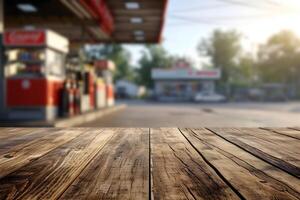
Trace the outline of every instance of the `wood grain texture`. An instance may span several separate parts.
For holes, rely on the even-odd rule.
[[[244,129],[230,128],[210,128],[214,133],[236,145],[248,152],[273,165],[298,178],[300,178],[300,151],[295,150],[300,148],[300,142],[296,139],[280,135],[269,131],[258,129],[242,128]]]
[[[290,137],[292,137],[292,138],[300,140],[300,132],[299,130],[295,130],[287,128],[263,128],[263,129],[271,131],[275,133],[276,133]]]
[[[286,128],[251,129],[247,128],[240,129],[234,128],[204,129],[206,128],[190,129],[164,128],[160,129],[126,128],[111,129],[81,128],[54,129],[50,128],[0,128],[0,199],[73,199],[77,200],[84,199],[203,199],[285,199],[300,199],[299,156],[299,146],[298,131]]]
[[[28,133],[32,133],[35,130],[40,130],[43,128],[1,128],[0,126],[0,139],[5,139],[10,137],[14,137],[19,135],[23,135]]]
[[[113,138],[107,144],[95,157],[93,160],[73,183],[66,191],[60,199],[83,199],[123,199],[121,200],[132,199],[141,200],[150,198],[149,197],[149,129],[133,129],[129,128],[119,130]]]
[[[224,140],[206,129],[181,129],[182,133],[205,158],[220,171],[225,178],[240,192],[245,199],[253,200],[260,199],[300,199],[300,180],[284,172],[273,166],[268,164],[252,155],[244,151],[232,144]]]
[[[50,151],[67,142],[73,139],[82,133],[79,129],[75,130],[55,130],[46,132],[45,130],[41,132],[44,136],[34,139],[30,136],[31,142],[26,136],[23,142],[26,141],[26,142],[15,146],[7,145],[0,147],[0,178],[10,173],[32,161],[42,156]],[[39,135],[38,133],[34,136]]]
[[[82,134],[75,139],[59,147],[45,155],[12,173],[6,176],[0,180],[0,199],[26,199],[30,200],[47,199],[57,199],[69,186],[74,180],[94,157],[112,137],[116,131],[112,129],[87,129],[84,134]]]
[[[53,132],[58,131],[58,129],[43,129],[37,128],[39,129],[32,128],[26,129],[28,128],[25,129],[18,129],[14,131],[10,132],[7,132],[3,134],[3,137],[6,136],[5,138],[0,138],[0,154],[2,153],[3,149],[5,149],[16,146],[20,144],[22,145],[27,142],[30,142],[35,139],[45,136],[46,134],[50,134]]]
[[[153,195],[154,199],[231,199],[240,199],[233,191],[217,174],[201,157],[195,150],[186,140],[181,134],[178,129],[171,129],[151,129],[151,149],[152,161]]]

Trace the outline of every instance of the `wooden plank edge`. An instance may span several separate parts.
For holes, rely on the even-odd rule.
[[[271,174],[267,173],[263,170],[258,168],[254,165],[249,163],[254,158],[264,164],[268,166],[267,168],[272,167],[272,171],[275,170],[282,173],[285,177],[287,175],[294,180],[298,180],[298,179],[275,167],[248,153],[247,153],[238,147],[219,137],[206,129],[199,130],[189,129],[183,129],[182,131],[191,142],[196,145],[194,146],[199,149],[199,151],[206,150],[205,147],[209,147],[207,151],[215,151],[229,160],[229,161],[234,163],[251,174],[251,176],[258,178],[255,186],[262,184],[261,186],[268,188],[269,184],[267,183],[272,183],[272,189],[279,192],[274,197],[281,199],[282,197],[286,195],[293,199],[300,199],[300,190],[298,190],[293,186],[288,184],[288,181],[284,182]],[[236,179],[231,181],[234,185],[241,190],[241,194],[245,192],[245,195],[249,195],[248,191],[243,189],[248,188],[249,185],[244,185],[244,187],[239,188],[241,186],[238,183],[239,176],[235,176]],[[226,178],[230,179],[231,174],[230,174],[227,167],[227,174],[225,166],[224,176],[229,176]],[[214,156],[209,158],[210,153],[202,153],[214,162]],[[202,131],[207,131],[211,135],[201,135]],[[261,187],[255,189],[258,189],[261,195],[267,191],[260,191]],[[242,152],[238,155],[243,155],[242,158],[236,155],[237,151]],[[231,152],[230,146],[234,148],[234,152]],[[217,162],[215,167],[221,169]],[[248,154],[249,157],[245,159],[245,154]],[[214,140],[210,140],[213,135]],[[220,144],[216,141],[224,142]],[[251,196],[247,196],[247,200],[249,197],[251,200]],[[267,181],[262,183],[260,180]],[[263,195],[258,198],[264,198]],[[238,169],[235,174],[239,173]],[[283,194],[283,192],[287,192],[287,194]],[[249,179],[253,180],[250,176]],[[215,144],[215,142],[219,144],[218,145]],[[293,183],[297,185],[295,181]],[[273,196],[269,196],[268,199]],[[223,147],[222,144],[225,146],[227,147]],[[255,193],[255,191],[252,192]],[[276,193],[271,193],[272,194]]]
[[[263,127],[259,127],[259,129],[272,132],[273,133],[274,133],[284,136],[295,139],[300,140],[300,138],[295,137],[291,135],[286,134],[277,130],[276,130],[269,128]]]
[[[247,148],[244,147],[239,144],[237,144],[237,142],[232,141],[218,133],[212,129],[210,128],[205,128],[208,130],[225,140],[249,153],[258,158],[268,163],[273,166],[278,168],[293,176],[297,178],[300,178],[300,169],[294,165],[285,161],[268,154],[258,149],[247,144],[242,142]],[[250,148],[261,153],[254,153],[254,152],[249,150],[249,148]],[[265,156],[261,156],[262,153]]]

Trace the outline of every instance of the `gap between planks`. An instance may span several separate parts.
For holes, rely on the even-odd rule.
[[[153,163],[151,153],[152,153],[151,134],[151,128],[149,128],[149,141],[148,139],[149,145],[149,156],[148,154],[149,158],[149,200],[154,200],[153,191],[153,179],[152,174],[153,176],[152,169]]]
[[[153,129],[153,133],[151,136],[153,167],[153,182],[154,198],[159,199],[244,199],[243,197],[239,197],[222,179],[217,172],[208,165],[208,164],[190,144],[184,137],[177,128],[164,128],[160,129]]]
[[[288,137],[295,139],[300,140],[300,131],[295,129],[294,130],[292,129],[285,128],[281,129],[283,128],[279,129],[269,128],[264,127],[259,129],[270,131],[274,133]]]
[[[229,181],[222,175],[221,171],[220,171],[209,161],[208,160],[194,145],[186,136],[186,134],[185,136],[180,128],[178,128],[178,129],[181,134],[187,141],[195,150],[202,158],[216,173],[228,186],[232,189],[241,200],[246,200],[246,198],[229,182],[231,181]]]

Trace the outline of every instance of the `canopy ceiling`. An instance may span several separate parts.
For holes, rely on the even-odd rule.
[[[167,0],[88,0],[5,0],[4,9],[5,25],[5,29],[29,27],[44,28],[51,29],[69,38],[72,43],[108,43],[112,42],[119,43],[157,43],[161,40],[167,4]],[[104,1],[107,13],[103,13],[103,9],[99,12],[93,5],[100,5]],[[110,15],[114,23],[109,23]]]

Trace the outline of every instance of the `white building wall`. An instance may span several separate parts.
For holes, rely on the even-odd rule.
[[[116,86],[115,84],[116,90],[117,92],[119,88],[120,89],[125,89],[127,95],[133,98],[138,97],[139,95],[139,87],[136,85],[132,83],[127,81],[124,81],[120,80],[122,81],[117,81]]]

